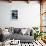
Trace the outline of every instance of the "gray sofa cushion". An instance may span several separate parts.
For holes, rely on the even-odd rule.
[[[33,39],[33,36],[25,35],[23,35],[15,33],[16,34],[10,35],[11,40],[12,39],[16,39],[20,40],[18,39],[23,40],[27,40],[25,39],[29,40]]]
[[[34,37],[32,36],[27,35],[23,35],[15,33],[15,34],[9,36],[9,37],[11,40],[14,39],[16,40],[20,40],[20,42],[32,42],[34,39]],[[24,40],[25,41],[23,41],[23,40]]]

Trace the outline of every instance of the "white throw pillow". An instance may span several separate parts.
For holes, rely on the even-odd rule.
[[[27,31],[27,29],[21,29],[21,33],[24,35]]]
[[[27,28],[26,36],[27,34],[30,35],[30,30],[31,32],[30,28]]]
[[[4,35],[10,35],[10,32],[9,34],[8,29],[4,29],[3,32]]]

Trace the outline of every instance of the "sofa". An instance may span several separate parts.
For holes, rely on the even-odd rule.
[[[20,28],[8,27],[10,28],[4,28],[9,30],[7,31],[11,34],[7,35],[4,35],[3,38],[4,41],[8,39],[13,40],[13,39],[18,40],[20,40],[21,43],[32,43],[34,40],[34,38],[32,34],[34,32],[29,28]],[[6,32],[6,34],[7,34],[7,33]]]

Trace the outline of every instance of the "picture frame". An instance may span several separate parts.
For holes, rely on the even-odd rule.
[[[18,19],[18,10],[12,10],[12,19]]]

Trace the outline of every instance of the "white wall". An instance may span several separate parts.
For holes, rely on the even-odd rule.
[[[25,2],[19,2],[21,1],[17,2],[18,1],[14,2],[14,1],[11,3],[5,2],[1,2],[0,0],[0,26],[5,26],[3,27],[7,26],[18,27],[29,27],[36,26],[40,26],[40,4],[39,3],[34,1],[35,2],[31,2],[28,4]],[[12,10],[16,10],[17,8],[18,12],[18,20],[12,20],[11,17],[11,12]]]

